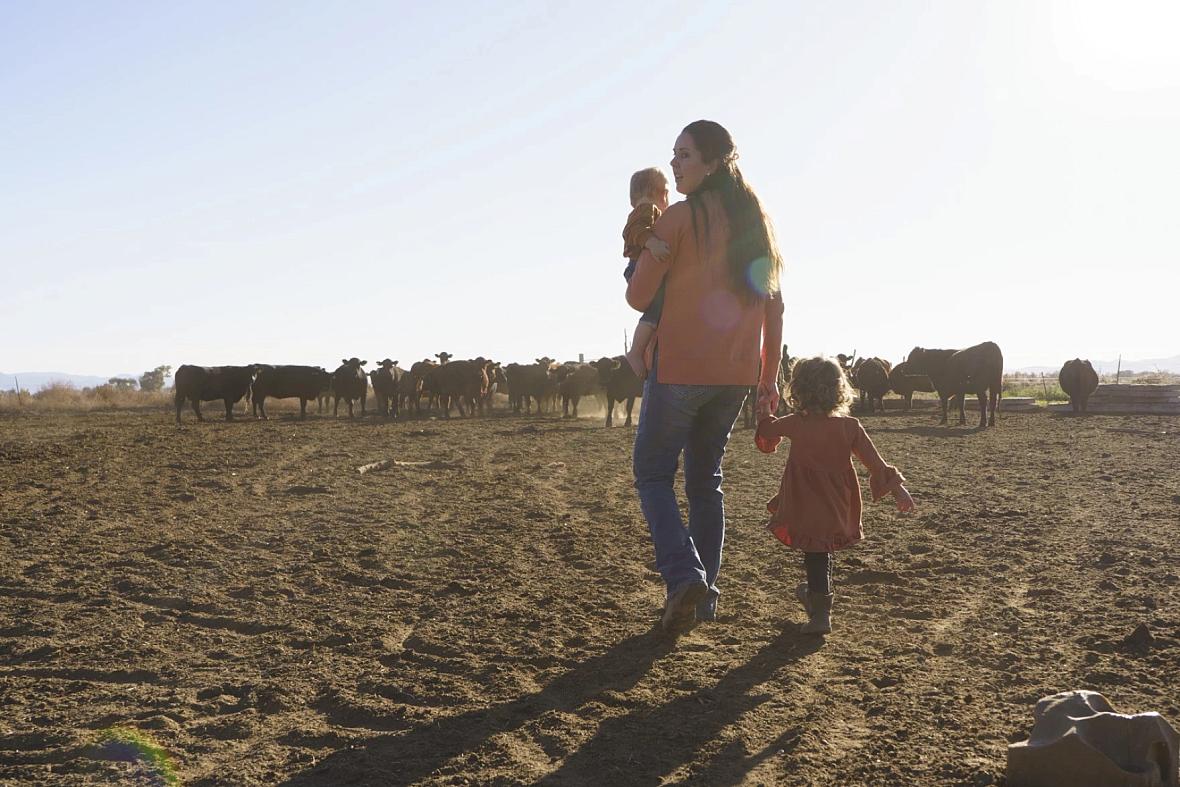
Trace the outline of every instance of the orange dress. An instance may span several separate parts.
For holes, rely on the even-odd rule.
[[[851,546],[863,539],[861,489],[851,458],[855,454],[869,471],[871,496],[876,501],[905,481],[898,469],[885,463],[859,421],[853,417],[792,414],[781,418],[768,417],[759,424],[756,434],[757,446],[765,452],[773,452],[783,436],[791,440],[790,451],[778,493],[766,504],[771,516],[767,526],[784,544],[806,552],[830,552]]]

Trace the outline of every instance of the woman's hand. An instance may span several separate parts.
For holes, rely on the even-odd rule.
[[[893,493],[898,511],[902,513],[908,513],[914,510],[916,504],[908,491],[903,485],[898,485]]]
[[[645,244],[645,248],[648,249],[657,260],[663,262],[670,256],[670,246],[656,236],[652,235]]]
[[[760,421],[766,417],[776,413],[780,402],[780,392],[776,381],[760,381],[757,388],[755,409],[756,421]]]

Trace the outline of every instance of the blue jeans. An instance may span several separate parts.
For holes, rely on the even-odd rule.
[[[633,453],[634,482],[655,548],[657,567],[670,593],[689,581],[704,581],[709,587],[709,595],[699,610],[708,618],[720,593],[717,586],[725,532],[721,466],[725,448],[748,391],[748,386],[664,384],[657,382],[658,356],[645,382],[639,423]],[[684,454],[685,487],[690,521],[685,529],[673,486],[682,450]]]

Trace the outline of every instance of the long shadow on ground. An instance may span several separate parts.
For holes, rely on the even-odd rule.
[[[355,784],[409,784],[429,775],[460,754],[477,749],[493,735],[516,729],[546,713],[556,710],[572,711],[605,692],[625,692],[637,683],[657,660],[673,649],[675,642],[653,630],[625,639],[602,655],[585,661],[538,692],[507,703],[438,720],[425,727],[416,728],[403,734],[376,739],[360,747],[334,753],[309,770],[282,783],[293,786]]]
[[[361,746],[334,753],[309,770],[282,783],[287,787],[303,787],[348,784],[408,784],[427,777],[461,754],[478,750],[493,736],[521,728],[553,711],[576,713],[586,703],[601,699],[605,693],[625,693],[639,682],[655,662],[675,650],[675,642],[654,630],[624,640],[600,656],[587,660],[536,693],[494,707],[463,713],[399,734],[374,739]],[[607,783],[624,774],[629,782],[651,780],[691,760],[721,730],[770,697],[750,694],[751,689],[769,679],[781,667],[815,652],[822,644],[820,638],[801,636],[792,628],[766,645],[749,662],[725,675],[715,686],[694,691],[660,708],[642,708],[603,723],[592,739],[568,757],[559,770],[543,781],[568,783]],[[741,772],[759,762],[730,746],[710,768],[712,784],[739,783]]]
[[[726,728],[773,697],[752,691],[769,680],[783,667],[816,652],[823,645],[820,637],[799,634],[793,625],[758,651],[749,661],[725,674],[716,684],[683,695],[659,708],[640,708],[624,716],[610,718],[601,725],[594,737],[569,756],[557,771],[541,780],[541,784],[660,783],[678,768],[700,757],[701,749],[709,747]],[[753,767],[781,750],[792,748],[790,739],[798,735],[790,730],[754,757],[746,753],[744,744],[728,745],[691,776],[693,780],[710,785],[740,784]]]

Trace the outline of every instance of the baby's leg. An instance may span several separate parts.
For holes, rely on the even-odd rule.
[[[641,380],[646,378],[648,371],[645,360],[646,350],[655,334],[656,324],[642,319],[638,323],[633,335],[631,347],[625,356],[637,377]]]

